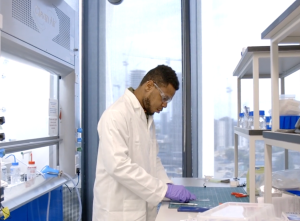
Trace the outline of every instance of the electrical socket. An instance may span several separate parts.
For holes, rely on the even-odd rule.
[[[76,164],[75,167],[75,174],[78,174],[78,170],[80,174],[80,169],[79,164]]]

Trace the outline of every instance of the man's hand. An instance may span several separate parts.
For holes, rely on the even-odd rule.
[[[196,196],[188,191],[185,187],[181,185],[177,185],[167,184],[168,185],[168,189],[165,196],[166,197],[172,200],[178,201],[183,203],[184,202],[189,202],[191,200],[195,200],[196,198]]]

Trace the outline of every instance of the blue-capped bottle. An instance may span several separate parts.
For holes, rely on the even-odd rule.
[[[266,129],[265,113],[265,111],[261,110],[260,110],[259,113],[259,125],[260,129]]]
[[[7,158],[11,156],[13,156],[14,158],[14,162],[12,162],[12,164],[10,168],[10,173],[11,183],[9,184],[14,185],[15,185],[21,182],[20,167],[18,162],[16,162],[16,160],[15,156],[12,154],[10,154],[10,155],[5,158]]]
[[[244,113],[240,113],[239,116],[238,123],[238,127],[243,128],[244,120]]]
[[[250,129],[254,129],[254,126],[253,119],[254,121],[253,116],[253,111],[250,111],[249,114],[248,123],[248,127],[246,128]]]
[[[267,116],[265,117],[266,123],[266,128],[267,130],[271,130],[272,129],[271,120],[272,119],[271,116]]]

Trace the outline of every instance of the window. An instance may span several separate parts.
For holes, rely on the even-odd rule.
[[[234,138],[233,127],[236,123],[237,109],[236,104],[237,100],[236,79],[232,74],[240,59],[242,48],[249,46],[255,46],[270,45],[269,41],[261,40],[261,33],[287,8],[293,3],[293,0],[285,1],[273,1],[269,0],[263,1],[244,1],[232,0],[228,1],[216,0],[211,1],[202,1],[202,6],[203,60],[203,143],[203,174],[209,175],[213,174],[217,177],[232,177],[234,168],[233,159]],[[252,81],[242,80],[242,104],[248,104],[253,111],[252,93]],[[244,160],[238,165],[244,168],[240,175],[245,176],[244,171],[248,171],[249,144],[245,141],[239,141],[245,149],[239,151],[239,159]],[[260,101],[260,109],[263,108],[267,114],[270,108],[270,95],[264,95]],[[260,80],[260,95],[270,90],[262,90],[266,87],[270,88],[270,83],[266,80]],[[283,168],[283,162],[279,160],[280,164],[276,169]],[[284,153],[282,149],[273,148],[273,151],[278,151]],[[261,158],[257,153],[257,160]],[[256,144],[262,148],[262,144]],[[272,165],[277,165],[274,161]]]
[[[181,0],[172,1],[168,0],[147,0],[143,1],[137,0],[123,1],[121,5],[115,6],[107,2],[106,27],[107,53],[107,73],[106,77],[108,86],[106,93],[107,107],[110,105],[124,93],[125,89],[130,87],[137,88],[144,75],[151,69],[161,64],[167,65],[173,68],[177,74],[180,81],[182,79],[181,52]],[[169,177],[182,177],[182,82],[180,82],[180,88],[176,93],[173,99],[165,110],[159,114],[154,114],[154,118],[156,126],[157,140],[160,147],[160,151],[159,155]]]

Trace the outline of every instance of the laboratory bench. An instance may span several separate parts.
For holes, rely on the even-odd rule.
[[[196,212],[190,212],[192,213],[186,212],[177,212],[177,209],[169,209],[169,202],[171,201],[163,201],[159,209],[158,214],[156,218],[156,221],[176,221],[185,220],[189,218],[194,218],[196,217],[198,213]],[[205,182],[206,187],[230,187],[230,183],[224,183],[206,182],[204,178],[172,178],[173,183],[177,185],[182,185],[188,187],[203,187],[203,186]],[[241,179],[240,182],[244,182],[244,179]]]
[[[20,183],[14,186],[4,188],[4,200],[2,203],[3,207],[8,207],[10,211],[12,211],[28,203],[33,200],[38,198],[41,196],[46,194],[68,182],[67,178],[61,177],[55,177],[47,179],[46,179],[42,176],[40,175],[27,182]]]

